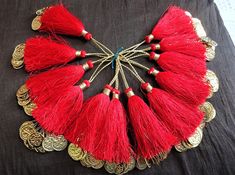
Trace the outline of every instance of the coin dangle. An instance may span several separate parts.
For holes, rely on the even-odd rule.
[[[28,149],[43,153],[47,152],[56,151],[60,151],[64,150],[67,146],[67,140],[61,135],[56,135],[45,132],[39,125],[35,120],[31,120],[33,121],[27,121],[22,124],[19,129],[19,135],[22,140],[23,140],[24,144]]]

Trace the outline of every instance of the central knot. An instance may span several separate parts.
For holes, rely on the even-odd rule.
[[[115,64],[114,64],[119,55],[119,53],[125,48],[121,47],[119,48],[118,49],[114,54],[112,61],[112,66],[111,64],[113,70],[115,68]]]

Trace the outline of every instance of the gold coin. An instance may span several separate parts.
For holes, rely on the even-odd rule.
[[[99,169],[103,167],[102,166],[104,165],[104,162],[101,160],[96,159],[95,157],[90,154],[89,153],[86,157],[87,161],[88,164],[92,166],[91,167],[95,169]]]
[[[13,59],[16,60],[22,60],[23,61],[25,47],[25,43],[20,43],[22,44],[17,45],[12,55]]]
[[[42,145],[43,138],[42,134],[38,133],[40,132],[34,132],[36,133],[32,133],[31,136],[30,134],[27,140],[30,146],[31,145],[34,149],[34,147],[38,147]]]
[[[113,174],[111,173],[115,173],[115,172],[117,165],[116,163],[112,163],[106,162],[104,165],[104,167],[107,172]]]
[[[36,132],[35,126],[33,122],[28,121],[26,122],[25,122],[20,126],[19,131],[20,138],[23,140],[27,140],[28,138],[31,134]]]
[[[197,147],[200,143],[202,139],[203,135],[203,133],[201,129],[199,128],[197,128],[194,134],[188,138],[188,142],[192,145],[193,148]]]
[[[86,153],[79,147],[78,148],[75,144],[71,143],[68,147],[68,153],[72,159],[76,161],[84,159],[86,157]]]
[[[34,109],[27,106],[23,106],[24,110],[24,111],[28,116],[32,116],[32,112]]]
[[[22,85],[17,91],[17,94],[20,95],[27,93],[28,91],[26,84]]]
[[[147,168],[148,167],[147,162],[147,160],[141,157],[137,159],[136,162],[136,168],[140,170],[143,170]]]
[[[18,100],[22,101],[25,100],[29,99],[29,95],[27,91],[25,94],[20,94],[16,93],[17,99]]]
[[[128,170],[129,171],[133,170],[135,168],[136,162],[135,160],[131,155],[130,160],[127,164]]]
[[[18,90],[16,94],[17,100],[25,100],[29,98],[29,93],[27,92],[23,94],[19,94]]]
[[[53,141],[51,137],[47,136],[43,139],[42,144],[42,146],[44,150],[50,152],[54,150],[53,145]]]
[[[91,168],[91,165],[89,161],[88,160],[88,155],[90,154],[87,154],[84,159],[80,160],[80,163],[84,166],[89,168],[90,166]]]
[[[213,47],[207,47],[206,50],[206,60],[208,61],[212,61],[215,57],[215,47],[211,46]]]
[[[19,69],[23,67],[24,65],[23,66],[24,61],[22,60],[18,60],[12,59],[11,62],[13,68],[15,69]]]
[[[41,25],[42,25],[41,20],[41,16],[36,16],[33,20],[31,26],[32,30],[36,31],[36,30],[40,29]]]
[[[219,88],[219,81],[216,75],[213,71],[209,70],[207,70],[206,74],[206,78],[207,82],[211,85],[212,89],[213,92],[217,92]]]
[[[125,164],[119,163],[121,164],[117,164],[115,171],[115,174],[119,175],[124,173],[125,169]]]
[[[192,18],[193,25],[196,32],[199,37],[203,37],[206,36],[206,33],[204,28],[201,23],[201,21],[197,18]]]
[[[31,101],[31,99],[29,97],[28,99],[22,100],[18,100],[18,104],[21,106],[25,106],[29,104]]]
[[[200,110],[204,113],[204,120],[205,122],[209,122],[213,119],[214,119],[216,115],[216,111],[213,106],[210,102],[206,102],[204,103],[200,106]]]
[[[57,136],[52,137],[53,142],[52,146],[55,151],[60,151],[64,150],[67,146],[68,143],[66,139],[61,135]]]

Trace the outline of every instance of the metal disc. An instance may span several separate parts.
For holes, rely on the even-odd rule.
[[[53,146],[51,145],[53,145],[53,141],[52,138],[51,138],[47,136],[46,136],[42,142],[42,146],[44,150],[50,152],[54,150]]]
[[[41,21],[41,16],[36,16],[33,20],[31,26],[32,30],[36,31],[39,30],[42,24]]]
[[[209,70],[207,70],[206,74],[206,78],[207,82],[211,85],[212,89],[213,92],[217,92],[219,88],[219,81],[216,75],[213,71]]]
[[[52,146],[54,150],[58,151],[62,151],[63,150],[67,147],[67,143],[68,143],[66,139],[61,135],[57,136],[55,136],[52,138],[53,142]]]
[[[188,138],[188,142],[192,145],[193,148],[197,147],[200,143],[202,139],[203,135],[202,130],[199,128],[197,128],[195,132],[192,136]]]

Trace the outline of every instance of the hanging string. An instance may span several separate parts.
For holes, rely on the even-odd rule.
[[[107,55],[103,53],[102,53],[86,53],[86,56],[92,56],[103,57]]]
[[[113,56],[107,56],[107,57],[102,60],[104,61],[101,61],[101,62],[97,67],[93,73],[90,78],[91,81],[90,82],[94,80],[94,78],[92,77],[96,76],[94,77],[98,76],[95,74],[98,72],[100,72],[99,69],[102,65],[102,64],[108,60],[108,59],[112,57]],[[111,61],[107,64],[108,65],[112,64],[111,63]],[[95,62],[95,61],[94,60],[94,62]],[[106,66],[106,67],[107,67],[108,66]]]
[[[96,77],[98,76],[101,71],[102,71],[112,63],[110,62],[105,65],[100,69],[95,69],[99,71],[94,72],[91,76],[89,80],[89,82],[93,82]],[[101,65],[103,63],[102,61]]]
[[[132,64],[147,71],[149,70],[149,68],[135,61],[129,60],[121,60],[124,62],[128,63],[128,61]]]
[[[114,82],[117,82],[119,71],[120,70],[118,64],[117,66],[117,61],[116,63],[115,70],[115,74],[113,78],[109,84],[110,85],[112,86]],[[115,83],[115,87],[116,89],[116,85]]]
[[[93,38],[91,40],[97,47],[103,51],[106,55],[113,54],[113,53],[110,49],[100,42]]]
[[[128,50],[134,51],[135,50],[143,44],[146,42],[144,41],[143,41],[139,43],[124,50],[123,51],[121,54],[123,54],[125,52],[130,51]],[[131,56],[134,54],[132,53],[128,53],[124,55],[127,56],[129,56],[127,55]]]
[[[142,83],[146,83],[145,82],[137,73],[136,75],[136,72],[131,69],[127,66],[123,64],[122,65],[122,66],[129,70],[134,76],[136,78]]]
[[[120,68],[121,77],[122,77],[124,84],[124,85],[126,89],[129,88],[129,85],[125,76],[125,74],[122,68],[122,66],[119,60],[117,60],[119,68]]]
[[[139,47],[146,42],[144,41],[141,42],[130,47],[125,49],[125,50],[122,51],[124,52],[130,50],[134,50]]]
[[[105,62],[110,61],[109,58],[113,57],[110,55],[106,57],[104,57],[102,58],[91,62],[94,63],[94,64],[99,62],[104,61]]]

